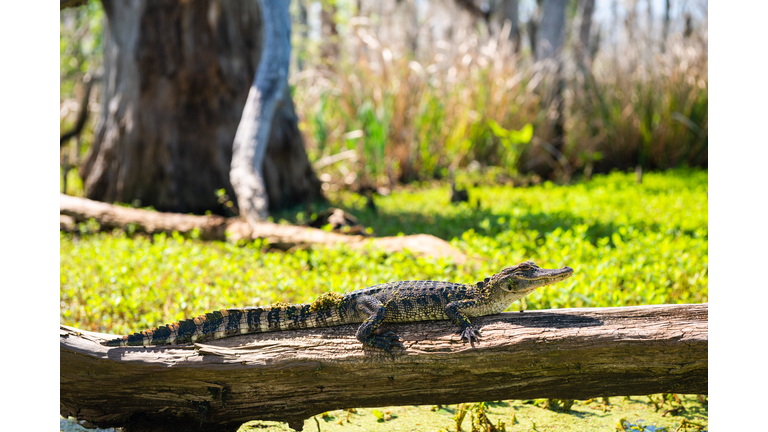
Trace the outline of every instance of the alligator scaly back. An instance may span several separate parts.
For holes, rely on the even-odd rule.
[[[224,309],[208,313],[195,318],[183,320],[178,322],[105,342],[104,346],[139,346],[178,345],[209,341],[242,334],[257,333],[308,328],[315,328],[335,326],[350,323],[345,312],[343,295],[336,293],[325,293],[312,303],[291,305],[283,303],[277,303],[268,307],[255,307]]]

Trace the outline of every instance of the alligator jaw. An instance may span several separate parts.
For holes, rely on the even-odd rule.
[[[555,283],[571,277],[573,274],[573,269],[567,266],[559,269],[544,269],[537,267],[539,266],[532,265],[530,270],[518,273],[514,276],[518,281],[516,287],[516,291],[531,291],[537,288]]]

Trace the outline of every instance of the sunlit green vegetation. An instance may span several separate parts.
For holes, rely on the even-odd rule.
[[[536,291],[510,309],[615,306],[646,304],[707,302],[708,294],[707,172],[703,171],[675,171],[663,174],[647,173],[639,186],[632,175],[617,173],[569,186],[542,185],[526,188],[478,186],[469,188],[470,202],[450,206],[447,186],[398,191],[389,196],[377,198],[377,215],[365,208],[363,197],[347,193],[338,195],[339,204],[380,235],[427,233],[446,239],[470,258],[461,266],[447,259],[434,260],[405,253],[384,253],[371,248],[364,253],[343,246],[310,248],[289,253],[271,250],[262,240],[243,244],[201,241],[179,235],[129,236],[123,233],[61,234],[61,323],[85,329],[124,334],[221,308],[285,302],[307,302],[326,291],[345,292],[392,280],[429,279],[472,283],[528,258],[545,267],[572,266],[576,274],[568,281]],[[305,218],[309,215],[294,214],[294,218]]]
[[[437,406],[399,406],[334,410],[317,415],[304,421],[304,431],[347,432],[412,431],[416,432],[491,431],[503,432],[532,431],[588,432],[599,431],[638,432],[671,432],[680,430],[701,431],[708,428],[708,410],[706,397],[667,394],[662,395],[604,398],[584,401],[526,400],[500,401]],[[241,426],[238,432],[286,432],[293,431],[284,423],[265,421],[252,421]],[[84,432],[89,430],[76,425],[73,420],[61,420],[61,431]]]
[[[329,432],[343,431],[348,432],[411,431],[450,432],[459,430],[468,431],[558,431],[581,432],[604,431],[635,432],[672,432],[676,430],[705,430],[709,419],[707,407],[695,396],[652,395],[654,396],[624,398],[618,397],[610,398],[607,405],[604,399],[584,401],[573,401],[569,410],[563,410],[562,402],[549,400],[503,401],[442,406],[399,406],[351,410],[334,410],[304,421],[304,431],[318,430]],[[242,426],[238,432],[286,432],[291,430],[283,423],[254,421]],[[488,428],[489,422],[495,429]]]

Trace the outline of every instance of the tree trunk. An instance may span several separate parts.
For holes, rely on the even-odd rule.
[[[582,9],[579,38],[577,53],[577,60],[580,66],[586,61],[591,63],[591,59],[590,55],[592,51],[591,48],[591,28],[595,5],[595,0],[584,0]]]
[[[663,54],[666,50],[666,45],[669,32],[670,22],[671,18],[670,16],[671,4],[671,0],[665,0],[665,11],[662,30],[661,45],[661,51]]]
[[[515,53],[520,51],[520,33],[519,28],[518,5],[518,0],[502,0],[501,11],[501,15],[502,27],[507,20],[510,20],[511,30],[508,37],[512,41]]]
[[[267,218],[269,209],[293,204],[304,199],[314,200],[320,197],[320,182],[315,176],[307,159],[288,85],[288,71],[290,63],[290,19],[287,1],[269,2],[265,0],[259,0],[263,21],[263,48],[260,63],[248,96],[234,140],[230,177],[237,199],[241,215],[252,225]]]
[[[544,0],[542,3],[542,18],[537,32],[536,51],[536,59],[541,60],[558,55],[563,42],[565,21],[565,12],[566,0]]]
[[[235,194],[229,178],[235,134],[241,119],[249,88],[254,79],[263,47],[261,14],[257,1],[222,0],[218,1],[194,0],[119,1],[103,0],[106,19],[104,35],[104,73],[102,81],[102,113],[94,134],[94,141],[81,168],[86,197],[105,202],[139,202],[163,211],[202,213],[209,210],[222,215],[226,211],[217,200],[216,191],[223,188],[231,197]],[[290,170],[279,175],[280,182],[291,182],[298,176],[305,183],[312,183],[313,176],[299,166],[298,171]],[[276,111],[275,123],[295,122],[292,103],[286,103]],[[276,148],[288,147],[295,149],[297,142],[277,143]],[[295,197],[269,197],[277,202],[291,201]],[[315,179],[317,188],[306,196],[319,196],[320,185]],[[285,161],[285,155],[277,154],[271,160]],[[278,190],[303,189],[280,186]]]
[[[297,204],[316,201],[324,199],[321,190],[322,185],[313,169],[306,152],[303,137],[298,127],[299,121],[287,82],[283,89],[283,96],[278,100],[271,124],[268,144],[263,162],[263,172],[268,200],[269,209],[283,209]]]
[[[101,426],[127,426],[133,430],[235,430],[244,422],[258,419],[283,421],[299,431],[308,417],[333,409],[419,404],[449,404],[486,400],[548,398],[569,399],[627,395],[646,395],[658,392],[708,394],[708,304],[530,311],[494,315],[472,319],[483,332],[483,339],[474,349],[459,341],[456,326],[447,321],[412,323],[386,326],[402,338],[406,349],[395,351],[392,356],[375,349],[363,348],[355,338],[356,327],[350,325],[321,329],[277,332],[237,336],[206,345],[159,347],[108,348],[97,343],[114,336],[60,328],[60,413]]]

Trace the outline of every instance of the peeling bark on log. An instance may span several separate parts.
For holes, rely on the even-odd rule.
[[[708,394],[708,304],[527,311],[523,313],[505,313],[473,319],[484,335],[474,350],[459,340],[455,326],[446,321],[387,325],[402,338],[406,349],[389,354],[364,347],[354,338],[356,327],[348,325],[322,329],[277,332],[239,336],[193,347],[152,347],[108,348],[97,343],[111,336],[60,326],[60,413],[101,426],[126,426],[131,430],[236,430],[243,422],[260,419],[288,422],[291,427],[300,430],[304,419],[324,411],[354,407],[421,404],[450,404],[475,401],[539,398],[582,399],[601,396],[642,395],[663,392],[690,394]]]
[[[451,246],[446,241],[430,235],[422,234],[399,237],[385,237],[371,238],[358,235],[353,236],[327,232],[320,229],[299,226],[283,225],[267,222],[258,222],[252,225],[241,219],[234,218],[230,219],[215,215],[201,216],[148,211],[140,209],[122,207],[87,199],[60,194],[60,214],[70,217],[76,222],[83,222],[93,218],[105,229],[127,229],[132,225],[137,232],[149,233],[172,232],[188,233],[195,229],[199,230],[201,238],[205,240],[216,240],[265,239],[276,248],[287,250],[293,247],[306,247],[314,244],[329,245],[342,242],[353,248],[362,249],[370,243],[387,252],[398,252],[407,249],[419,255],[451,258],[456,264],[463,264],[466,260],[466,256]],[[72,221],[62,219],[61,224],[62,229],[67,229]]]

